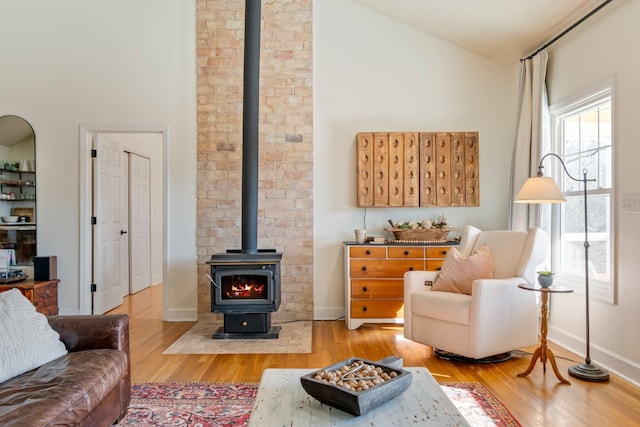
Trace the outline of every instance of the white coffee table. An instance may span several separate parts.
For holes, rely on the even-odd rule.
[[[470,426],[426,368],[404,368],[412,373],[412,382],[409,388],[399,396],[360,416],[355,416],[321,403],[306,393],[301,385],[300,377],[315,369],[267,369],[263,372],[249,422],[249,427],[270,427],[365,426],[370,427],[413,426]]]

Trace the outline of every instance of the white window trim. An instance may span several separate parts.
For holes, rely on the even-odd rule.
[[[612,163],[611,190],[606,190],[610,195],[610,228],[611,232],[610,255],[611,274],[609,282],[602,282],[590,276],[590,298],[612,304],[617,304],[617,259],[616,250],[617,233],[616,208],[617,204],[616,189],[616,154],[617,150],[615,140],[616,117],[615,110],[615,81],[612,77],[589,89],[549,107],[551,121],[552,143],[552,151],[558,153],[564,152],[559,145],[561,129],[558,125],[560,120],[565,117],[590,108],[610,97],[612,120]],[[567,274],[563,275],[559,266],[560,260],[560,216],[561,206],[553,204],[551,218],[551,238],[552,242],[551,253],[551,263],[554,270],[559,271],[558,279],[562,284],[573,288],[576,293],[585,295],[585,282],[576,276]],[[558,179],[563,178],[565,174],[558,161],[552,168],[548,169],[550,175]],[[591,193],[598,190],[590,190]]]

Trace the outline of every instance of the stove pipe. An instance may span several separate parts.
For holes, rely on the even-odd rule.
[[[258,190],[259,129],[259,86],[260,52],[261,10],[261,0],[245,0],[245,7],[244,72],[243,89],[243,139],[242,162],[242,245],[241,252],[247,254],[257,254]]]

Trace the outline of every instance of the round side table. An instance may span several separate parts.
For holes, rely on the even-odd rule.
[[[574,289],[560,285],[554,285],[548,288],[544,288],[537,285],[526,284],[519,284],[518,287],[525,290],[539,292],[541,293],[541,313],[542,317],[541,326],[541,339],[540,346],[534,351],[531,362],[528,367],[524,372],[517,374],[518,377],[524,377],[531,373],[537,360],[540,359],[543,365],[543,372],[546,372],[546,363],[548,359],[556,376],[562,384],[572,384],[562,376],[559,371],[553,353],[547,346],[547,326],[548,304],[549,294],[554,293],[571,293]]]

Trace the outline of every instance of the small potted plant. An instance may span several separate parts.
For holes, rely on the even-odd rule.
[[[540,286],[544,288],[549,288],[553,283],[553,272],[546,270],[542,271],[538,271],[537,273],[538,275],[537,280]]]

